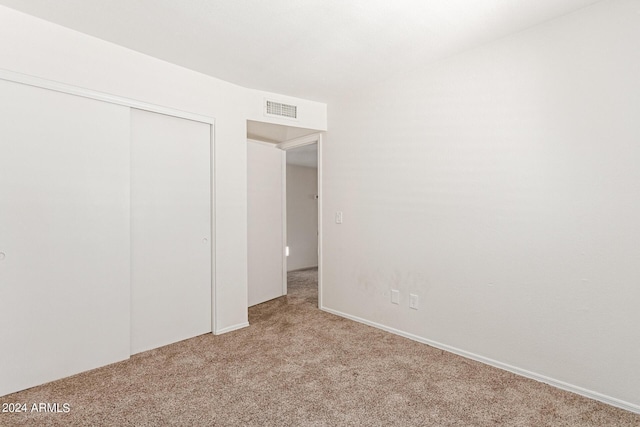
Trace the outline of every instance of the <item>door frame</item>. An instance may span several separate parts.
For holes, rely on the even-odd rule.
[[[317,143],[317,166],[318,222],[317,226],[318,228],[318,308],[322,308],[323,293],[322,292],[322,259],[323,249],[322,238],[323,234],[322,229],[322,205],[323,201],[322,192],[322,134],[321,132],[285,141],[275,146],[283,151],[285,155],[287,150]],[[283,295],[287,294],[287,267],[286,246],[287,242],[286,211],[286,157],[283,166],[283,252],[283,289]]]

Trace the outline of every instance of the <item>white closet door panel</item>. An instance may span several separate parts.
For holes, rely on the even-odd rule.
[[[283,295],[283,170],[284,159],[282,150],[269,146],[249,141],[247,149],[248,224],[248,306],[252,306]]]
[[[129,354],[130,213],[129,196],[129,108],[0,80],[0,395],[16,391],[128,358]]]
[[[211,258],[212,254],[211,233],[211,125],[165,115],[132,109],[132,183],[132,300],[131,349],[133,354],[196,336],[211,331]]]

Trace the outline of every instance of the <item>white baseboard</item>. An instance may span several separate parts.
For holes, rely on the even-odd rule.
[[[248,322],[243,322],[245,323],[242,323],[223,328],[217,330],[213,332],[215,336],[216,335],[219,335],[230,332],[250,326]]]
[[[335,310],[325,307],[320,307],[323,311],[383,330],[433,347],[504,370],[553,386],[557,388],[590,398],[628,411],[640,414],[640,405],[638,405],[615,398],[593,391],[558,380],[504,363],[434,341],[406,332]]]

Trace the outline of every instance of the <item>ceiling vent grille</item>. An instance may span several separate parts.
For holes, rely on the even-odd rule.
[[[282,103],[270,100],[266,100],[266,105],[265,113],[266,115],[291,119],[297,119],[297,106]]]

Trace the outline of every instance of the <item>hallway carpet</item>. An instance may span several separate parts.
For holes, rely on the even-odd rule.
[[[250,327],[219,336],[208,334],[133,356],[128,360],[0,398],[0,403],[48,403],[69,404],[70,412],[0,413],[0,426],[377,426],[640,426],[640,416],[497,369],[317,310],[317,270],[306,270],[289,274],[289,295],[252,307],[249,311]]]

